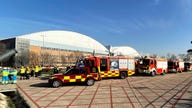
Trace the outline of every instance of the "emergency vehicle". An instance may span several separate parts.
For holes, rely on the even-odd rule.
[[[148,74],[152,76],[153,76],[157,74],[161,74],[163,75],[168,72],[168,68],[167,70],[168,66],[167,63],[167,59],[157,58],[144,57],[144,58],[139,59],[137,63],[137,69],[138,73],[143,73]]]
[[[85,83],[89,86],[95,85],[94,84],[94,82],[103,79],[101,78],[115,77],[119,77],[122,79],[123,79],[134,74],[135,72],[135,61],[133,58],[121,57],[101,57],[91,56],[84,58],[84,59],[77,62],[76,66],[73,67],[68,70],[64,73],[60,74],[55,74],[48,81],[50,85],[54,87],[58,87],[65,83],[86,82]]]
[[[190,61],[184,63],[184,68],[186,69],[183,69],[187,72],[188,71],[192,71],[192,62],[188,62]]]
[[[184,71],[184,61],[180,60],[169,60],[168,63],[168,72],[175,72],[175,73]]]
[[[121,77],[119,78],[123,79],[134,74],[135,74],[135,60],[134,58],[122,57],[116,56],[118,57],[112,56],[98,57],[93,56],[85,58],[85,61],[94,62],[99,66],[96,68],[100,74],[101,78],[117,77]],[[91,65],[93,66],[89,66],[89,67],[94,69],[95,66]]]
[[[65,73],[55,74],[51,78],[50,77],[48,81],[50,85],[56,88],[57,87],[61,86],[65,83],[75,83],[79,82],[83,83],[82,82],[87,84],[89,86],[95,85],[94,84],[96,80],[101,80],[98,72],[96,71],[91,71],[89,67],[81,67],[76,66],[69,68]]]

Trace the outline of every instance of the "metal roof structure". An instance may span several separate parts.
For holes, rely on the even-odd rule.
[[[49,47],[63,49],[78,51],[93,52],[103,54],[108,54],[108,49],[100,43],[94,39],[90,37],[76,32],[68,31],[58,30],[54,30],[56,31],[46,31],[29,34],[24,35],[15,37],[18,38],[27,39],[30,41],[30,45],[36,45],[45,47]]]
[[[126,46],[120,46],[118,47],[112,47],[110,48],[110,52],[114,54],[114,56],[123,55],[123,56],[136,57],[140,57],[140,55],[134,48]]]

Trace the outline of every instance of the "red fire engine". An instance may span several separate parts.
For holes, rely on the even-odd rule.
[[[163,74],[167,73],[167,59],[153,58],[148,57],[144,57],[144,58],[139,59],[137,65],[137,69],[138,73],[143,73],[148,74],[152,76],[157,75],[155,74],[160,74],[165,75]]]
[[[93,57],[89,57],[85,58],[85,62],[86,61],[96,62],[94,63],[97,64],[98,67],[95,69],[98,69],[99,74],[100,72],[101,78],[116,77],[120,77],[122,79],[127,78],[125,77],[130,76],[134,74],[135,74],[135,59],[126,57],[115,57],[111,56],[103,57],[99,57],[91,56]],[[96,67],[94,66],[87,66],[91,68]]]
[[[178,60],[169,60],[168,63],[168,72],[175,72],[175,73],[184,71],[184,61]]]
[[[186,69],[183,69],[187,72],[188,71],[192,71],[192,62],[187,61],[187,62],[184,63],[184,68]]]
[[[92,56],[90,57],[86,57],[85,59],[78,62],[77,64],[78,65],[71,68],[64,73],[62,74],[54,74],[49,80],[49,84],[54,87],[58,87],[62,85],[64,83],[80,82],[84,82],[88,85],[90,86],[94,84],[95,81],[100,80],[101,80],[101,78],[115,77],[119,77],[122,79],[123,79],[134,74],[135,72],[135,61],[133,58],[121,57],[98,57]]]

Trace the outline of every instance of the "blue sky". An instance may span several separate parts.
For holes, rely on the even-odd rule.
[[[185,54],[187,50],[191,48],[190,42],[192,39],[192,0],[4,0],[0,0],[0,39],[36,32],[48,30],[67,30],[81,33],[90,36],[104,45],[121,46],[130,46],[134,48],[139,52],[146,53],[161,55],[167,55],[167,53],[176,54]]]

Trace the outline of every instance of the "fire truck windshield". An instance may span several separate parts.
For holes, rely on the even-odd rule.
[[[149,65],[150,63],[150,59],[140,59],[140,62],[138,62],[142,65]]]
[[[64,73],[65,74],[66,74],[72,70],[72,68],[67,69]]]

